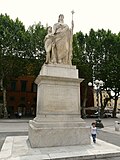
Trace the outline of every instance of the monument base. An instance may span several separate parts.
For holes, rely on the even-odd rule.
[[[59,65],[52,65],[48,64],[50,65],[44,65],[41,70],[40,74],[38,76],[35,81],[38,86],[37,95],[37,111],[36,118],[33,120],[29,122],[29,140],[32,147],[48,147],[78,145],[86,144],[90,144],[89,128],[86,128],[85,123],[83,119],[81,119],[80,104],[80,83],[84,80],[78,78],[78,72],[75,66]]]
[[[41,147],[66,146],[75,145],[90,144],[90,132],[89,134],[90,129],[84,126],[85,124],[84,122],[79,120],[79,122],[74,122],[76,121],[70,122],[71,121],[65,122],[59,121],[39,122],[41,121],[37,122],[35,120],[31,120],[29,123],[29,140],[32,148],[33,147]]]

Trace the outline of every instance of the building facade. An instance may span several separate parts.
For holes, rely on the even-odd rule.
[[[15,79],[11,80],[7,89],[7,108],[8,112],[12,118],[13,117],[17,116],[20,112],[22,115],[22,117],[31,116],[35,116],[36,112],[37,93],[37,86],[34,82],[34,81],[36,77],[32,76],[21,76]],[[93,89],[88,87],[87,95],[87,99],[85,108],[90,109],[88,108],[94,106]],[[85,89],[84,83],[81,83],[81,110],[84,102],[84,100]],[[0,105],[2,105],[3,101],[2,91],[1,93],[0,91]]]
[[[22,115],[23,116],[35,116],[36,110],[36,101],[37,93],[36,95],[37,90],[37,86],[34,82],[35,78],[34,76],[21,76],[15,79],[11,80],[7,89],[7,107],[8,113],[12,116],[17,116],[20,112]],[[2,98],[2,93],[0,93],[0,100],[2,103],[3,96]]]

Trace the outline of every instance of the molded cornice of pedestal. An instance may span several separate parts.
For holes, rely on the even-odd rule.
[[[45,84],[46,79],[48,81],[53,81],[53,82],[57,81],[62,82],[67,82],[76,83],[80,84],[84,79],[80,78],[81,79],[76,78],[72,78],[60,77],[46,76],[42,75],[38,75],[36,79],[35,78],[35,83],[38,84],[39,84],[43,79]]]
[[[76,69],[76,66],[69,65],[57,64],[44,64],[41,69],[40,74],[41,75],[51,76],[60,77],[74,78],[78,78],[78,69]]]

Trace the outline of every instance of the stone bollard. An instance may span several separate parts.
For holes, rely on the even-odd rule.
[[[115,121],[115,131],[119,131],[120,126],[119,125],[120,123],[117,121]]]

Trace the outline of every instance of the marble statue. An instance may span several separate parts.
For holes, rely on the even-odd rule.
[[[46,64],[51,63],[66,64],[71,65],[72,55],[72,35],[73,37],[72,31],[67,24],[64,24],[64,15],[62,14],[60,14],[58,19],[58,23],[54,24],[53,27],[53,32],[51,27],[48,28],[48,33],[45,38],[45,43],[46,57]]]
[[[54,24],[53,27],[48,27],[48,32],[45,38],[46,62],[42,67],[39,74],[34,82],[37,84],[37,102],[36,117],[32,120],[29,121],[28,137],[31,147],[37,148],[50,147],[70,146],[81,145],[86,145],[90,144],[89,127],[86,127],[85,121],[81,119],[80,94],[80,83],[84,80],[78,77],[78,70],[75,66],[71,64],[72,54],[72,41],[73,25],[73,20],[72,23],[72,28],[69,29],[68,25],[64,24],[64,15],[59,15],[58,23]],[[74,13],[72,10],[72,17]]]
[[[44,40],[46,53],[46,63],[45,61],[46,64],[51,63],[55,63],[56,59],[55,57],[54,59],[54,50],[55,46],[54,41],[54,36],[52,32],[52,28],[50,25],[48,28],[48,34],[46,35]]]

